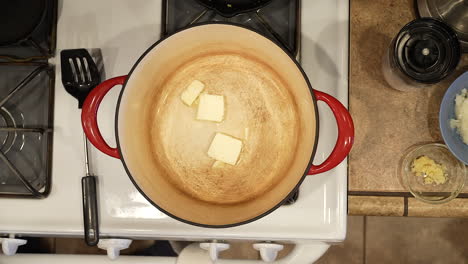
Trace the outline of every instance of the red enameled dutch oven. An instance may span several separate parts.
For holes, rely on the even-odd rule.
[[[300,66],[290,54],[272,40],[244,27],[222,23],[210,23],[186,28],[152,45],[138,60],[128,75],[110,79],[102,83],[91,92],[83,106],[82,122],[85,133],[94,146],[106,154],[121,160],[131,180],[146,199],[159,209],[178,220],[195,225],[209,227],[229,227],[254,221],[278,208],[300,184],[306,176],[327,171],[338,165],[348,154],[352,146],[354,135],[353,121],[346,108],[332,96],[312,89],[308,79]],[[196,120],[197,106],[188,107],[181,100],[180,95],[194,79],[205,83],[204,93],[223,95],[225,99],[225,119],[220,123]],[[338,124],[338,139],[330,156],[321,165],[312,165],[318,139],[318,123],[317,100],[324,101],[331,109]],[[97,124],[97,112],[102,99],[110,89],[119,85],[123,85],[117,105],[115,131],[118,148],[111,148],[102,137]],[[236,165],[213,166],[214,160],[207,155],[207,151],[217,131],[242,140],[242,151]]]

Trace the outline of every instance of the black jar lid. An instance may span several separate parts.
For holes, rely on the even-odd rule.
[[[394,59],[399,69],[406,75],[417,82],[429,84],[437,83],[449,75],[456,67],[460,59],[461,53],[459,41],[454,31],[447,25],[441,21],[430,18],[421,18],[412,21],[403,27],[395,38],[393,49]]]

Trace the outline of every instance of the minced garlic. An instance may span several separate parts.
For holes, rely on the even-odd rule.
[[[411,170],[415,175],[419,177],[423,177],[424,184],[435,184],[437,185],[446,183],[447,178],[446,167],[443,165],[437,163],[433,160],[426,156],[422,156],[415,159],[412,164]]]

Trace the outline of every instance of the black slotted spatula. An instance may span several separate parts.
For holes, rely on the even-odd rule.
[[[78,100],[78,107],[80,110],[87,96],[93,88],[97,86],[101,81],[100,73],[92,57],[86,49],[70,49],[61,51],[61,60],[62,82],[67,92]]]
[[[86,98],[90,91],[98,85],[101,81],[100,74],[96,65],[89,52],[85,49],[61,50],[61,60],[62,82],[67,92],[78,100],[78,108],[81,109]],[[96,177],[90,173],[88,149],[88,140],[84,134],[85,169],[87,174],[82,178],[82,192],[83,206],[84,228],[84,234],[86,243],[90,246],[94,246],[98,244],[99,240],[99,230],[98,213],[97,198]]]

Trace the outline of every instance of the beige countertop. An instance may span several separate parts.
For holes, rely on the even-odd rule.
[[[399,162],[403,154],[409,147],[426,142],[442,142],[438,120],[439,107],[446,89],[455,78],[468,69],[468,57],[464,56],[455,73],[436,85],[411,92],[401,92],[393,89],[385,82],[382,72],[382,60],[391,40],[405,24],[417,17],[413,0],[377,0],[373,1],[363,0],[351,0],[350,59],[350,110],[354,120],[356,129],[355,144],[349,158],[349,187],[348,194],[349,214],[366,215],[425,216],[445,216],[468,217],[468,183],[457,199],[442,205],[430,205],[417,201],[402,185],[397,172]]]

